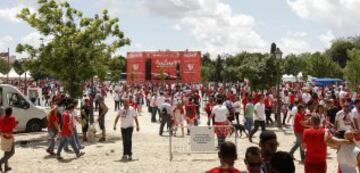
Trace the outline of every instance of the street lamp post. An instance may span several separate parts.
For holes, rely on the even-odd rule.
[[[280,106],[281,108],[280,93],[280,84],[281,80],[280,75],[280,63],[279,63],[282,57],[283,52],[278,48],[277,47],[275,53],[277,65],[277,78],[276,93],[277,91],[276,98],[277,102],[276,111],[276,116],[277,126],[280,127],[282,126],[281,119]]]

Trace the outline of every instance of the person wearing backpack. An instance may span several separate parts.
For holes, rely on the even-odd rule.
[[[228,120],[231,122],[234,120],[235,113],[235,109],[233,105],[233,103],[228,96],[226,100],[224,103],[224,104],[228,110],[229,112]]]

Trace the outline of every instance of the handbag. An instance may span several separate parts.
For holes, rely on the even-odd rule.
[[[11,151],[14,144],[14,138],[5,138],[2,134],[1,139],[1,150],[3,150],[5,152],[9,152]]]

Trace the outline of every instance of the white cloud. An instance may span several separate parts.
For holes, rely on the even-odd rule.
[[[309,34],[308,33],[304,32],[295,32],[289,31],[288,30],[287,35],[294,37],[305,37]]]
[[[0,39],[0,52],[8,51],[7,50],[7,48],[9,48],[11,43],[14,41],[13,37],[6,35],[8,36],[5,36],[1,38]]]
[[[330,47],[332,42],[335,38],[335,37],[332,32],[333,31],[329,30],[324,34],[322,34],[319,36],[319,40],[323,43],[325,48],[329,48]]]
[[[24,7],[25,6],[14,6],[16,7],[6,8],[0,9],[0,19],[3,20],[9,21],[12,22],[20,22],[20,18],[19,20],[16,16]]]
[[[346,36],[351,35],[358,34],[358,29],[360,26],[360,1],[358,0],[287,0],[287,2],[290,7],[301,19],[313,21],[325,26],[334,31],[340,36]]]
[[[305,41],[303,40],[299,40],[294,38],[284,37],[286,38],[281,38],[278,45],[282,50],[285,54],[292,53],[298,54],[300,53],[309,51],[311,48],[309,44]]]
[[[177,25],[183,29],[188,28],[188,29],[195,40],[199,42],[203,51],[207,51],[211,53],[232,53],[239,52],[244,50],[249,51],[264,51],[268,47],[267,44],[255,30],[255,19],[251,16],[243,14],[234,14],[229,5],[219,0],[145,0],[143,4],[148,11],[168,18]]]
[[[179,24],[176,24],[172,25],[172,28],[177,31],[181,31],[182,29],[181,25]]]
[[[39,47],[42,42],[42,41],[39,39],[44,38],[39,32],[32,32],[30,33],[21,39],[21,43],[23,44],[27,44],[31,45],[35,47]],[[45,39],[44,40],[45,42]]]
[[[297,54],[305,52],[313,51],[312,47],[310,45],[306,40],[307,33],[303,32],[296,32],[288,31],[286,36],[280,39],[277,43],[277,45],[282,51],[286,55],[292,53]]]

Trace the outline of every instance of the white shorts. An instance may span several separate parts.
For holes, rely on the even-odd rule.
[[[342,173],[358,173],[357,170],[357,168],[355,167],[350,166],[343,164],[339,164],[339,167]]]
[[[355,167],[356,168],[358,164],[357,162],[357,158],[360,152],[360,148],[354,144],[344,144],[340,146],[340,148],[337,153],[337,160],[340,166],[341,165],[346,165],[351,167]]]

